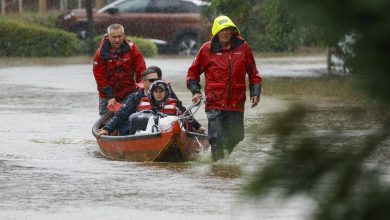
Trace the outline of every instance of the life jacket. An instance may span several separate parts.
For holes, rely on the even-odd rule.
[[[176,105],[176,100],[174,99],[168,98],[165,104],[162,109],[158,109],[160,110],[158,111],[168,115],[179,115],[179,111]],[[140,101],[139,105],[138,106],[137,111],[150,110],[154,109],[151,101],[149,97],[143,97]]]

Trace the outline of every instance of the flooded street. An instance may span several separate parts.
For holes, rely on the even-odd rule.
[[[101,157],[95,140],[91,133],[91,127],[98,118],[98,99],[95,81],[89,63],[81,65],[9,67],[0,67],[0,120],[3,124],[0,128],[0,219],[154,219],[280,219],[302,219],[304,215],[313,205],[302,197],[283,203],[276,199],[267,199],[261,202],[248,200],[242,196],[242,188],[248,181],[255,168],[270,155],[265,152],[272,146],[273,138],[264,136],[260,143],[257,138],[258,130],[248,129],[245,140],[239,144],[228,159],[215,163],[211,163],[207,153],[197,161],[185,163],[139,163],[120,161],[111,161]],[[325,69],[325,58],[321,57],[304,58],[299,66],[294,58],[268,58],[257,61],[263,76],[280,76],[319,75],[318,71]],[[184,87],[185,72],[193,59],[181,59],[159,58],[161,59],[146,59],[147,65],[159,65],[163,71],[163,78],[171,82],[176,92],[186,106],[190,104],[190,92]],[[247,106],[245,126],[252,127],[264,121],[265,114],[283,111],[287,108],[286,102],[271,96],[262,96],[259,108],[251,109]],[[202,107],[195,117],[206,127],[206,116]]]

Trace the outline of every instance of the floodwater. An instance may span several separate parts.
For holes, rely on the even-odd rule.
[[[214,163],[210,162],[209,153],[205,152],[198,161],[183,163],[140,163],[108,160],[100,156],[99,149],[91,132],[92,125],[98,118],[98,100],[95,81],[91,72],[91,65],[35,66],[0,68],[0,219],[191,219],[290,219],[302,219],[306,212],[314,205],[304,198],[297,198],[283,202],[270,198],[263,201],[250,200],[242,196],[242,187],[249,181],[251,173],[268,157],[267,150],[271,148],[272,138],[264,138],[261,144],[252,140],[259,133],[253,130],[247,132],[245,140],[240,143],[228,159]],[[317,75],[320,68],[325,69],[325,60],[322,56],[300,60],[305,64],[291,65],[296,62],[295,58],[266,59],[257,61],[263,75]],[[148,59],[146,64],[162,66],[165,79],[171,81],[175,90],[186,106],[190,104],[190,92],[185,89],[184,82],[186,71],[192,59],[163,59]],[[287,104],[271,97],[263,96],[259,107],[246,110],[246,126],[261,122],[264,113],[285,110]],[[206,126],[206,117],[202,107],[195,116]]]

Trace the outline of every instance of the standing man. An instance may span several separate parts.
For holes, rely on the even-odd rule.
[[[107,35],[103,38],[97,51],[94,57],[93,67],[93,71],[99,93],[99,113],[101,117],[107,112],[108,107],[117,103],[118,102],[124,103],[130,94],[136,91],[136,82],[141,82],[141,74],[146,68],[144,57],[134,43],[130,42],[124,34],[124,27],[120,24],[111,24],[107,30]]]
[[[241,37],[238,29],[228,16],[219,16],[214,21],[212,29],[212,39],[202,45],[194,61],[188,70],[187,77],[187,86],[193,95],[192,101],[195,103],[202,97],[200,81],[200,75],[205,72],[205,89],[206,103],[205,108],[208,120],[208,132],[212,153],[212,157],[214,161],[223,158],[226,149],[230,154],[236,145],[244,138],[244,125],[243,121],[246,96],[246,75],[248,75],[250,93],[250,97],[252,104],[252,108],[258,105],[260,98],[262,79],[258,72],[254,58],[248,43]]]

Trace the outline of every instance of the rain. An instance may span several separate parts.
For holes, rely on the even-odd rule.
[[[241,32],[252,47],[257,67],[264,81],[259,106],[251,109],[248,89],[245,107],[245,137],[226,158],[212,162],[210,151],[200,152],[194,160],[186,162],[141,162],[114,160],[103,156],[91,131],[94,123],[100,118],[98,109],[99,103],[96,82],[92,71],[93,55],[108,23],[103,24],[100,31],[97,18],[94,30],[79,24],[75,26],[60,26],[59,19],[70,19],[74,16],[88,16],[88,7],[99,7],[92,12],[114,16],[126,12],[120,7],[140,7],[150,1],[127,0],[90,2],[65,0],[32,2],[27,0],[15,1],[2,0],[0,22],[0,118],[2,124],[0,131],[0,219],[180,219],[241,220],[264,219],[388,219],[390,172],[388,89],[387,65],[380,55],[383,48],[374,43],[387,38],[388,32],[363,26],[351,29],[355,21],[354,11],[343,11],[351,17],[341,24],[319,15],[330,10],[325,4],[312,5],[307,2],[287,13],[295,13],[308,8],[319,10],[316,18],[303,20],[315,23],[330,22],[339,29],[317,30],[305,25],[302,30],[293,16],[279,26],[265,26],[276,18],[262,10],[273,10],[272,4],[278,4],[278,10],[291,9],[279,2],[255,1],[254,7],[247,7],[247,1],[202,1],[180,0],[197,4],[196,14],[208,19],[221,12],[236,16]],[[202,43],[208,40],[199,30],[172,36],[159,33],[156,24],[149,20],[138,34],[128,33],[129,39],[142,48],[146,64],[160,67],[163,72],[163,79],[171,84],[184,106],[190,106],[192,95],[186,86],[186,74]],[[51,41],[29,41],[38,35],[20,35],[16,28],[29,29],[41,24],[51,30],[40,34]],[[207,116],[203,104],[194,116],[206,128]],[[265,30],[283,30],[283,35],[268,36],[262,35]],[[378,8],[366,5],[360,7],[380,13],[381,3],[377,3]],[[239,13],[249,13],[262,21],[253,22],[248,16],[238,17]],[[28,14],[26,26],[18,14]],[[376,211],[372,218],[367,217],[371,207]],[[297,32],[284,25],[286,23],[295,25]],[[335,10],[335,17],[340,19],[344,16]],[[297,13],[302,16],[313,16],[313,13]],[[342,42],[353,35],[353,42]],[[20,44],[12,43],[12,39],[16,39]],[[21,27],[12,22],[22,22]],[[202,26],[210,29],[212,24]],[[204,87],[204,74],[201,83]],[[35,43],[36,49],[30,50]]]

